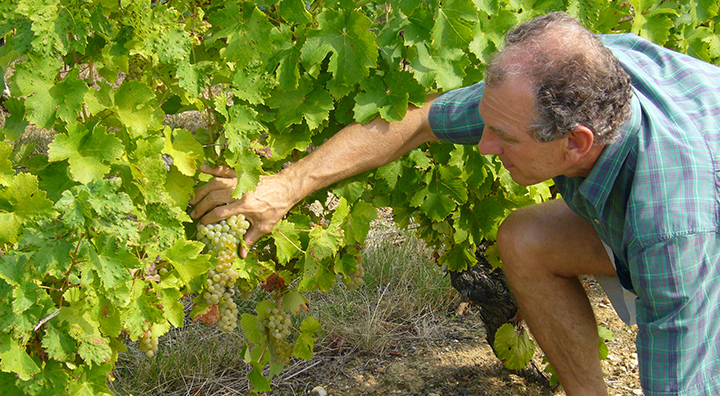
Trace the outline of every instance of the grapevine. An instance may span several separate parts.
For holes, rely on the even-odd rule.
[[[349,288],[360,286],[363,273],[361,251],[377,208],[391,207],[400,228],[415,223],[419,234],[438,255],[438,263],[452,271],[476,264],[473,252],[481,241],[493,241],[500,223],[511,210],[550,198],[548,183],[524,188],[515,184],[496,158],[481,156],[473,146],[425,144],[392,163],[312,194],[299,204],[241,261],[236,256],[246,222],[235,220],[238,230],[230,237],[222,224],[196,230],[188,213],[189,198],[203,178],[199,165],[217,160],[235,169],[238,176],[235,199],[254,189],[262,175],[277,173],[353,121],[363,123],[377,117],[393,122],[404,118],[409,106],[422,106],[428,95],[481,81],[487,58],[502,45],[502,35],[511,26],[549,10],[567,10],[597,33],[630,32],[712,63],[720,63],[720,29],[717,0],[668,2],[570,0],[528,1],[471,1],[307,2],[299,0],[256,2],[239,0],[193,1],[8,0],[0,3],[0,87],[9,87],[0,128],[0,384],[7,395],[109,395],[108,384],[126,340],[138,341],[146,355],[156,355],[157,342],[169,329],[186,325],[184,296],[197,296],[191,316],[229,331],[241,326],[253,392],[270,391],[270,381],[292,357],[311,359],[319,323],[308,315],[299,325],[286,327],[287,317],[299,320],[305,306],[304,291],[331,291],[341,278]],[[236,293],[247,293],[260,285],[276,287],[273,301],[259,302],[255,314],[238,311]],[[332,191],[339,204],[320,222],[304,209]],[[168,118],[190,113],[205,121],[199,126],[173,126]],[[48,144],[28,138],[45,132]]]

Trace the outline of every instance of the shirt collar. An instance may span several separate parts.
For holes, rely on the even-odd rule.
[[[597,208],[602,207],[606,201],[613,187],[621,169],[633,147],[637,144],[642,115],[639,100],[634,93],[631,102],[631,113],[630,118],[623,126],[620,131],[618,140],[606,146],[587,177],[580,183],[579,192],[583,195]]]

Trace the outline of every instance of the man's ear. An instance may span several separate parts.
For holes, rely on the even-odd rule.
[[[579,160],[589,152],[593,146],[594,142],[594,136],[592,131],[588,128],[582,125],[578,126],[567,135],[567,139],[566,153],[571,160]]]

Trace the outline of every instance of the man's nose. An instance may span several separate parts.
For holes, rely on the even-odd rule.
[[[502,154],[502,147],[498,135],[489,128],[485,127],[480,141],[478,144],[478,148],[481,154],[486,155],[497,155]]]

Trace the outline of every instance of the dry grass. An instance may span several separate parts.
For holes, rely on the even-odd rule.
[[[316,367],[346,356],[393,354],[398,345],[412,343],[431,343],[442,336],[450,316],[458,301],[457,295],[442,270],[433,263],[423,243],[409,234],[386,229],[379,235],[369,239],[364,258],[365,274],[365,285],[355,290],[348,290],[340,281],[330,293],[313,293],[309,294],[311,314],[324,325],[317,339],[315,356],[311,361],[295,360],[272,382],[280,394],[295,394],[296,390],[311,387],[309,383],[302,383],[303,376]],[[117,379],[111,386],[117,395],[235,395],[248,393],[247,368],[242,359],[243,340],[240,333],[225,334],[195,323],[191,323],[182,329],[174,329],[162,338],[159,353],[154,359],[148,359],[132,343],[128,343],[128,351],[120,356],[116,372]],[[255,302],[266,297],[262,292],[256,292],[249,301],[245,301],[240,305],[248,312],[252,311]]]

